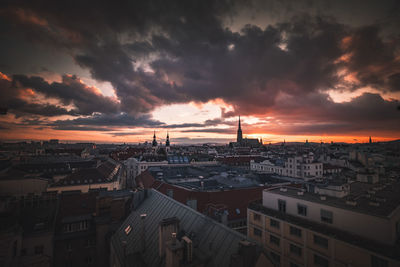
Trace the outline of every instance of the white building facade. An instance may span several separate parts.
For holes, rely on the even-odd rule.
[[[269,173],[281,175],[290,177],[307,179],[318,178],[323,178],[323,163],[315,161],[312,153],[307,155],[291,157],[287,158],[283,165],[273,164],[270,160],[266,160],[262,162],[258,163],[251,161],[250,164],[250,170],[263,173]]]

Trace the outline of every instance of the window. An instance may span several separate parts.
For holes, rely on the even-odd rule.
[[[290,227],[290,234],[296,236],[300,237],[302,236],[302,232],[301,229],[291,226]]]
[[[316,254],[314,254],[314,264],[318,266],[327,267],[329,267],[329,260]]]
[[[278,199],[278,210],[281,212],[285,213],[286,211],[286,201]]]
[[[132,229],[130,225],[128,225],[124,230],[127,236],[128,234],[129,236],[129,232],[130,233]]]
[[[87,248],[92,247],[95,243],[93,239],[87,239],[85,242],[85,247]]]
[[[324,248],[328,248],[328,239],[325,238],[317,235],[314,235],[314,244],[319,245],[319,246]]]
[[[326,211],[328,210],[321,209],[321,221],[324,222],[332,224],[333,220],[333,213],[330,211]]]
[[[270,243],[273,244],[277,245],[278,247],[280,244],[280,239],[277,237],[273,235],[270,235]]]
[[[298,204],[297,207],[298,210],[298,214],[303,216],[307,216],[307,206],[300,204]]]
[[[44,248],[43,245],[38,245],[40,246],[35,246],[34,253],[35,251],[35,255],[42,255],[43,253]]]
[[[279,221],[272,219],[270,219],[270,226],[278,229],[280,228],[280,224]]]
[[[388,261],[378,257],[374,255],[371,255],[371,266],[374,267],[387,267],[388,265]]]
[[[302,253],[302,249],[299,247],[293,244],[290,244],[290,252],[295,255],[301,257]]]
[[[256,221],[260,221],[261,219],[261,215],[259,214],[253,213],[253,219]]]
[[[261,237],[262,235],[262,231],[261,230],[257,228],[253,228],[253,232],[255,236],[257,236]]]
[[[273,252],[270,252],[270,255],[273,261],[279,265],[280,265],[280,256],[277,254]]]

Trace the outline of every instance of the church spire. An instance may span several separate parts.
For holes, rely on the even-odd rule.
[[[157,144],[155,130],[154,131],[154,132],[152,144],[153,147],[157,146]]]
[[[237,142],[240,143],[241,143],[243,138],[242,135],[241,124],[240,119],[240,115],[239,118],[238,124],[237,137]]]
[[[166,144],[166,146],[170,146],[169,134],[167,130]]]

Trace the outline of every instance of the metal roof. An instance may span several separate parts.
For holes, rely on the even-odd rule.
[[[147,266],[161,266],[163,261],[158,255],[159,247],[159,223],[164,219],[173,217],[177,217],[180,221],[179,229],[185,231],[185,234],[191,237],[194,247],[193,252],[195,257],[202,258],[208,258],[209,260],[206,266],[216,266],[221,267],[230,265],[231,255],[238,252],[239,242],[247,237],[182,204],[155,190],[149,190],[147,198],[143,202],[136,210],[132,212],[113,236],[111,242],[117,257],[122,266],[125,266],[128,258],[133,254],[142,253],[142,258]],[[143,244],[142,240],[143,226],[140,214],[148,214],[144,220],[145,227],[145,251],[141,253],[142,249]],[[125,231],[130,225],[131,229],[127,235]]]

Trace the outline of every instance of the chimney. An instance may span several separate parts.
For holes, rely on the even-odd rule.
[[[165,263],[165,267],[180,267],[180,264],[183,258],[184,247],[183,246],[181,242],[176,239],[176,233],[172,233],[171,236],[171,240],[166,242],[165,247],[166,258]]]
[[[168,241],[172,241],[173,238],[172,233],[175,233],[175,241],[176,239],[176,235],[179,231],[179,219],[175,217],[164,219],[159,223],[159,257],[163,257],[165,254],[165,250],[166,244]]]
[[[257,257],[257,247],[255,244],[245,240],[243,240],[239,242],[239,247],[238,254],[241,255],[237,258],[237,262],[232,262],[233,259],[231,257],[231,265],[237,266],[241,266],[241,264],[243,264],[242,266],[252,266],[256,263]]]
[[[193,247],[191,239],[186,236],[182,237],[184,252],[184,259],[186,263],[191,263],[193,258]]]

